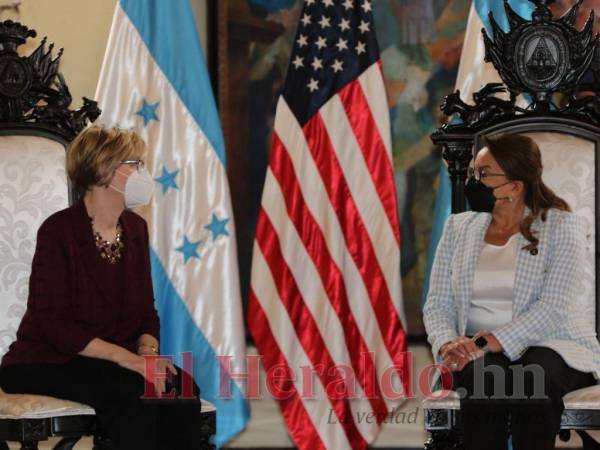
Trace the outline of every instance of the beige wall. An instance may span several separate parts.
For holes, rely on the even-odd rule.
[[[82,95],[93,98],[113,16],[116,0],[21,0],[20,13],[4,10],[0,20],[12,19],[38,31],[38,36],[20,49],[27,55],[36,48],[43,37],[48,36],[49,43],[54,42],[56,50],[64,46],[64,53],[61,59],[61,68],[73,97],[73,108],[80,106]],[[201,41],[206,42],[206,0],[191,0],[198,20]],[[13,3],[13,0],[0,0],[0,5]]]
[[[207,29],[207,0],[190,0],[196,16],[196,20],[200,36],[203,46],[205,54],[206,55]]]

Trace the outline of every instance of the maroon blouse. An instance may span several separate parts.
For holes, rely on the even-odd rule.
[[[2,360],[1,366],[24,363],[65,363],[80,352],[95,336],[134,351],[138,337],[143,334],[150,334],[159,340],[159,319],[154,306],[149,255],[148,233],[145,221],[135,213],[125,210],[120,217],[125,247],[122,258],[117,264],[111,265],[101,258],[94,242],[92,227],[84,204],[81,199],[76,204],[49,217],[39,228],[29,283],[29,295],[27,309],[17,332],[17,337]]]

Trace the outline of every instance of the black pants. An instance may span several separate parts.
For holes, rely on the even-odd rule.
[[[551,349],[543,347],[530,347],[519,360],[512,362],[502,353],[488,353],[484,357],[467,364],[462,371],[453,373],[454,388],[461,394],[461,406],[459,417],[463,434],[465,450],[506,450],[509,431],[511,435],[514,450],[550,450],[555,448],[555,440],[559,429],[561,416],[564,409],[562,398],[567,392],[596,384],[593,374],[579,371],[569,367],[558,353]]]
[[[87,404],[96,410],[98,430],[108,438],[109,447],[118,450],[200,450],[200,401],[145,400],[140,398],[144,393],[145,380],[141,375],[104,360],[78,356],[66,364],[27,364],[10,366],[0,369],[0,386],[6,393],[23,393],[50,396]],[[179,391],[179,372],[173,383],[173,388]],[[199,393],[197,386],[193,384],[196,400]]]

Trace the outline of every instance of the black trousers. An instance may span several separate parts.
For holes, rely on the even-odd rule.
[[[567,392],[596,384],[593,374],[579,371],[568,366],[559,354],[551,349],[543,347],[530,347],[519,360],[512,362],[502,353],[488,353],[482,358],[468,363],[462,371],[453,373],[454,387],[461,397],[461,407],[459,417],[463,434],[465,450],[506,450],[509,431],[512,436],[513,450],[550,450],[555,448],[555,441],[560,425],[560,421],[564,406],[562,398]]]
[[[201,448],[199,431],[201,409],[199,400],[194,401],[148,400],[139,398],[144,394],[145,379],[140,375],[106,360],[77,356],[70,362],[63,364],[27,364],[10,366],[0,369],[0,386],[6,393],[23,393],[50,396],[87,404],[95,409],[99,432],[108,438],[109,448],[117,450],[197,450]],[[173,381],[173,388],[180,392],[179,382],[181,369],[178,368],[178,375]],[[197,400],[199,393],[198,386],[194,384],[193,389]]]

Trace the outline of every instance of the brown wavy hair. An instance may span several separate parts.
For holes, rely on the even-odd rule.
[[[531,243],[523,248],[530,251],[538,248],[539,241],[531,227],[534,221],[540,216],[543,222],[547,217],[547,211],[551,208],[570,212],[571,208],[565,200],[555,194],[542,180],[543,167],[539,147],[533,139],[524,135],[506,133],[484,138],[484,144],[490,152],[510,181],[521,181],[524,185],[524,202],[531,212],[521,223],[520,232]]]

